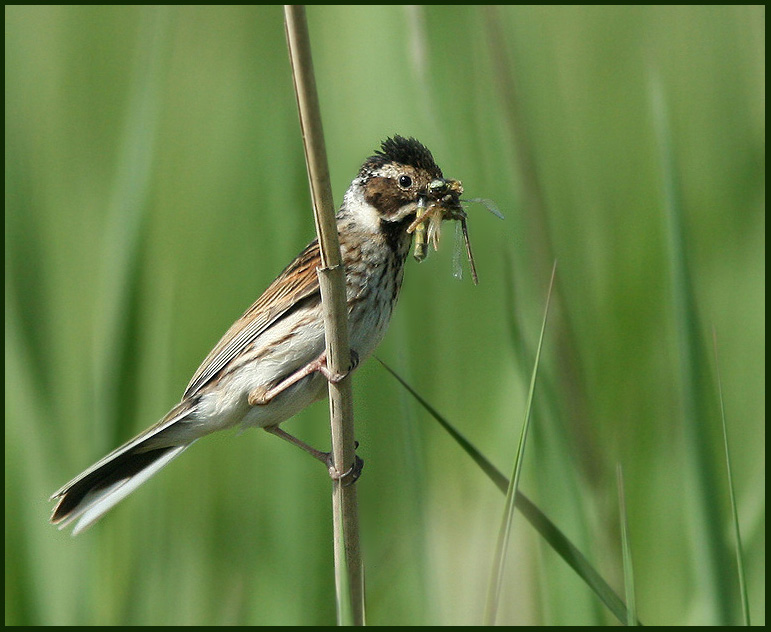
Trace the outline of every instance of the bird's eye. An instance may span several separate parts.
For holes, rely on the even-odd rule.
[[[401,175],[398,179],[398,183],[400,187],[405,188],[409,188],[412,184],[412,178],[409,176],[405,175]]]

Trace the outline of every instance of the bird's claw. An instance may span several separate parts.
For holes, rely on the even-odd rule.
[[[365,462],[357,455],[355,455],[354,463],[346,472],[342,473],[338,471],[334,464],[332,455],[330,452],[327,457],[327,465],[329,474],[331,479],[337,481],[341,481],[343,486],[348,486],[354,484],[360,476]],[[356,447],[358,447],[358,442],[356,442]]]
[[[329,381],[335,384],[340,382],[356,369],[360,361],[359,355],[354,349],[350,349],[350,363],[348,369],[341,373],[329,371],[326,355],[319,359],[317,370],[323,374],[327,379]]]

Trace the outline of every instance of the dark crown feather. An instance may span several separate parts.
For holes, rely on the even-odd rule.
[[[376,151],[374,156],[370,157],[364,165],[365,169],[373,169],[391,162],[410,166],[427,171],[435,178],[443,178],[441,170],[436,164],[430,150],[414,138],[406,138],[396,135],[382,142],[380,150]]]

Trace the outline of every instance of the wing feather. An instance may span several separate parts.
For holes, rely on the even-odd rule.
[[[315,239],[294,259],[255,302],[229,329],[204,360],[189,383],[184,394],[185,399],[197,393],[255,341],[268,328],[286,315],[301,301],[319,293],[319,284],[316,270],[320,263],[318,243]]]

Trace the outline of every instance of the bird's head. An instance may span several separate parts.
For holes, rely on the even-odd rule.
[[[383,141],[379,150],[365,161],[346,194],[340,217],[355,221],[358,228],[374,233],[378,232],[399,233],[400,237],[408,242],[412,238],[407,229],[421,210],[432,204],[439,204],[448,209],[461,209],[459,196],[463,192],[459,181],[445,178],[429,150],[416,139],[396,135]]]

